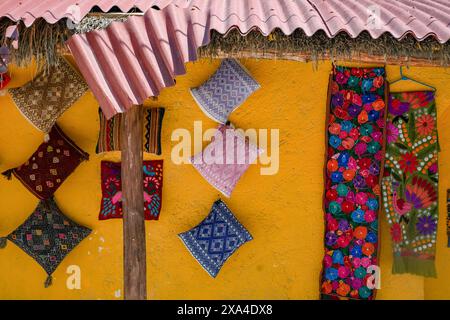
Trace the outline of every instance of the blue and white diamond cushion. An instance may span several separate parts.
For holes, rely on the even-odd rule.
[[[238,107],[255,91],[260,88],[259,84],[241,64],[236,59],[223,59],[219,68],[205,83],[198,87],[190,90],[193,97],[204,113],[210,118],[220,123],[225,124],[230,114]]]
[[[243,244],[253,239],[249,232],[245,228],[236,218],[223,201],[217,200],[213,205],[209,214],[201,223],[189,231],[179,234],[180,238],[193,256],[200,264],[212,277],[216,277],[226,260]]]

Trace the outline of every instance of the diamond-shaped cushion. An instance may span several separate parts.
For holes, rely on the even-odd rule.
[[[261,87],[244,67],[236,59],[223,59],[219,68],[212,77],[199,87],[190,89],[192,95],[204,113],[213,120],[225,124],[230,114],[238,107],[255,91]]]
[[[212,277],[216,277],[226,260],[241,246],[245,243],[253,239],[249,232],[245,228],[236,218],[223,201],[217,200],[213,205],[209,214],[201,223],[189,231],[179,234],[180,238],[194,257],[200,264]]]
[[[61,262],[82,240],[90,234],[90,229],[79,225],[68,218],[61,212],[52,198],[47,200],[41,200],[33,213],[28,217],[26,221],[10,234],[6,237],[29,255],[41,265],[49,276],[52,274]]]
[[[42,71],[34,80],[19,88],[10,89],[9,92],[21,113],[37,128],[44,132],[49,132],[56,121],[62,114],[88,90],[88,86],[83,79],[73,67],[60,56],[58,66],[52,67],[48,72]]]
[[[49,199],[65,180],[78,166],[83,161],[88,159],[90,156],[81,149],[68,137],[63,132],[56,124],[49,133],[49,140],[41,144],[29,159],[23,164],[16,168],[8,170],[2,174],[10,178],[12,174],[23,183],[23,185],[39,199]]]
[[[101,161],[102,199],[99,220],[104,220],[114,218],[122,218],[123,214],[122,209],[121,172],[121,163],[117,163],[108,161]],[[143,161],[144,206],[144,214],[146,220],[158,220],[161,208],[162,198],[163,168],[163,160]]]
[[[212,142],[201,152],[192,157],[190,160],[193,165],[208,182],[228,198],[230,196],[240,178],[263,150],[260,149],[239,132],[232,127],[227,125],[219,125],[218,129],[213,138]],[[230,139],[235,139],[233,144]]]

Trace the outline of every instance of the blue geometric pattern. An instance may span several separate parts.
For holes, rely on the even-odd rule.
[[[191,89],[191,93],[203,112],[210,118],[223,124],[227,122],[229,115],[251,95],[255,91],[261,86],[252,78],[248,72],[239,62],[234,59],[223,59],[219,68],[212,77],[199,87]]]
[[[179,234],[179,236],[193,256],[212,277],[216,277],[222,266],[229,257],[243,244],[253,239],[249,232],[243,227],[230,210],[221,200],[217,200],[213,205],[209,214],[201,223],[189,231]]]

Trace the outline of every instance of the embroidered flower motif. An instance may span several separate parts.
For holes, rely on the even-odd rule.
[[[417,169],[418,162],[416,157],[413,153],[409,152],[411,153],[406,153],[402,155],[400,160],[398,162],[402,171],[412,173],[414,173]]]
[[[399,131],[397,127],[393,124],[390,121],[387,125],[386,131],[387,141],[390,144],[396,141],[399,135]]]
[[[384,155],[381,148],[384,143],[383,136],[385,104],[383,100],[384,69],[336,67],[335,80],[331,85],[330,119],[328,125],[328,158],[326,163],[327,175],[327,185],[325,194],[326,222],[325,244],[328,251],[323,261],[324,267],[323,281],[321,287],[322,293],[336,296],[369,299],[373,291],[364,285],[368,266],[376,264],[377,244],[377,230],[378,226],[377,215],[379,205],[378,198],[380,191],[379,178],[381,161]]]
[[[433,234],[436,230],[437,223],[435,219],[433,217],[429,216],[422,216],[424,217],[419,217],[416,227],[420,234],[424,235],[428,235]]]
[[[413,109],[417,109],[421,108],[426,107],[431,103],[434,101],[434,92],[428,91],[419,92],[421,91],[417,92],[412,93],[414,94],[407,92],[403,93],[400,95],[401,99],[409,104],[412,108]]]
[[[414,176],[410,184],[407,184],[405,194],[406,200],[413,205],[415,209],[424,209],[430,207],[437,199],[437,192],[434,185],[430,182],[425,179],[418,176]]]
[[[400,100],[390,97],[389,106],[389,111],[392,115],[399,116],[404,114],[405,112],[409,111],[410,106],[409,103],[400,101]]]
[[[427,136],[433,133],[433,131],[435,127],[435,123],[434,118],[430,115],[426,114],[421,116],[416,119],[416,129],[420,136]]]

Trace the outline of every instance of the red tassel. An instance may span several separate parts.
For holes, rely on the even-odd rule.
[[[4,89],[9,83],[11,79],[9,75],[6,73],[2,73],[4,74],[0,74],[0,90]]]

